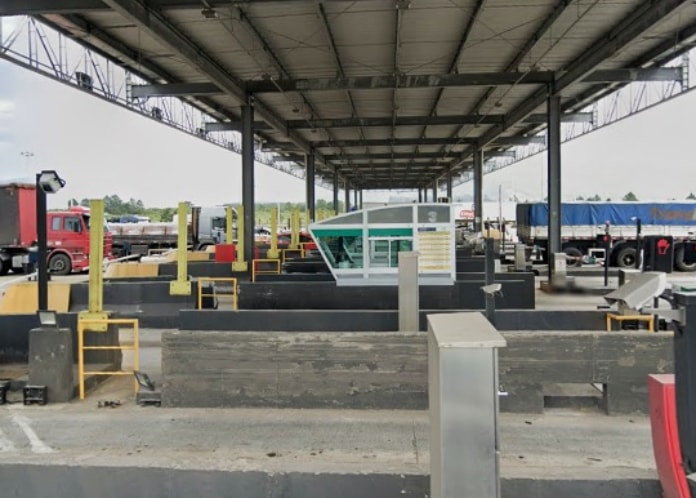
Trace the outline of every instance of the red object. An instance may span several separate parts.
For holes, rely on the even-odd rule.
[[[231,263],[236,261],[236,248],[235,244],[217,244],[215,247],[215,261],[219,263]]]
[[[36,193],[35,188],[17,188],[17,196],[19,215],[19,245],[28,246],[37,239],[36,212]]]
[[[658,475],[662,488],[664,498],[690,498],[686,477],[683,469],[677,425],[675,385],[673,374],[656,374],[648,376],[649,405],[654,453]]]
[[[658,255],[666,255],[668,250],[670,246],[670,244],[667,239],[659,239],[656,245]]]

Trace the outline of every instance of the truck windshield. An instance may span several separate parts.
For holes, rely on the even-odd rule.
[[[84,225],[86,226],[89,231],[90,228],[90,224],[91,216],[88,214],[83,214],[82,216]],[[107,232],[109,231],[109,227],[106,218],[105,218],[103,222],[104,226],[104,231]]]

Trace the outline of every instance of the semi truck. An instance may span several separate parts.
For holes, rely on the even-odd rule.
[[[685,258],[685,242],[694,240],[696,231],[696,202],[568,202],[561,205],[561,248],[568,256],[568,264],[578,266],[596,254],[603,258],[605,245],[604,236],[608,233],[612,244],[609,259],[609,265],[627,268],[634,267],[638,256],[636,238],[648,236],[672,236],[674,240],[674,268],[680,271],[696,271],[696,264]],[[536,248],[544,262],[548,262],[548,205],[544,203],[519,203],[517,207],[516,222],[518,240],[531,248]]]
[[[37,250],[38,240],[36,202],[36,187],[32,184],[18,182],[0,183],[0,276],[5,275],[11,270],[15,273],[23,273],[29,262],[30,253]],[[47,230],[48,264],[49,272],[56,275],[63,275],[86,270],[89,265],[90,239],[89,235],[90,217],[88,208],[75,207],[64,211],[48,211],[47,216]],[[111,235],[106,231],[105,235],[104,252],[105,256],[111,253]]]
[[[109,223],[109,228],[113,238],[112,253],[114,257],[123,257],[131,255],[147,255],[178,247],[178,221],[175,216],[173,222],[143,222]],[[227,229],[226,207],[222,206],[213,207],[193,207],[187,219],[188,241],[188,246],[196,250],[204,250],[209,246],[225,242]],[[236,223],[233,221],[233,237],[236,238]],[[236,220],[237,213],[233,208],[233,219]]]

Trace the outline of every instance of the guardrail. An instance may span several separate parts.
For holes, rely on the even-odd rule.
[[[268,274],[269,275],[280,275],[281,271],[281,264],[280,260],[276,259],[253,259],[252,262],[252,276],[251,281],[255,283],[256,275]],[[269,264],[275,267],[272,269],[259,269],[257,264],[269,265]]]

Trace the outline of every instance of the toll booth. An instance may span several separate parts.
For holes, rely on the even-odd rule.
[[[427,203],[423,204],[393,205],[351,212],[310,224],[309,230],[322,257],[339,285],[398,285],[398,252],[418,252],[418,275],[420,285],[453,285],[456,277],[454,212],[452,204]]]

